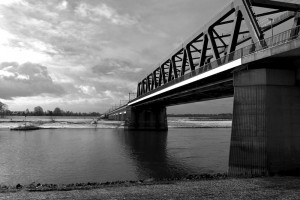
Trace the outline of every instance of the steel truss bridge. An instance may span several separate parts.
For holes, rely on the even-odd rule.
[[[168,106],[228,97],[234,97],[233,119],[229,163],[229,175],[250,175],[294,174],[300,171],[300,0],[235,0],[230,3],[167,57],[137,84],[136,97],[108,110],[104,115],[110,119],[124,120],[126,130],[167,130],[166,107]]]
[[[125,106],[145,103],[147,104],[159,100],[152,97],[160,95],[168,91],[173,90],[201,79],[202,83],[197,84],[197,89],[209,86],[202,79],[208,78],[223,69],[216,69],[246,56],[265,49],[296,39],[299,33],[299,19],[300,3],[296,0],[279,1],[271,0],[235,0],[229,4],[211,20],[189,38],[178,48],[161,62],[162,63],[138,83],[137,88],[136,99],[130,99],[129,103],[124,102],[114,106],[105,113],[108,115],[113,112],[119,110]],[[180,94],[167,95],[164,100],[165,105],[174,105],[179,104],[219,98],[233,95],[232,78],[231,74],[228,78],[221,78],[218,90],[231,88],[228,94],[220,95],[219,91],[216,91],[217,94],[201,94],[196,98],[190,98],[186,90]],[[294,20],[293,26],[288,28],[288,30],[272,36],[269,32],[277,27],[286,23],[293,18]],[[214,85],[218,82],[218,77],[215,78]],[[169,99],[175,95],[176,99]],[[256,14],[254,10],[261,12]],[[225,30],[229,28],[231,32]]]

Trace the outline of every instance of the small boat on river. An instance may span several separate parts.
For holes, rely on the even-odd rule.
[[[9,129],[12,131],[23,131],[38,130],[42,128],[34,125],[22,125],[17,127],[11,128]]]
[[[26,121],[26,117],[28,113],[28,108],[26,113],[25,111],[24,114],[25,120],[25,124],[23,125],[22,125],[15,127],[9,129],[12,131],[26,131],[37,130],[41,129],[41,127],[34,125],[29,122]]]

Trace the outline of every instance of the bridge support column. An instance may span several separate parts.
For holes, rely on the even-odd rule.
[[[132,130],[155,130],[159,131],[166,130],[168,129],[167,120],[166,107],[144,107],[134,108],[130,106],[128,106],[126,112],[125,129]]]
[[[122,112],[121,117],[121,121],[125,121],[125,118],[126,114]]]
[[[277,174],[282,175],[300,175],[300,88],[296,83],[296,73],[292,70],[257,69],[253,70],[234,73],[234,102],[232,131],[230,148],[229,169],[229,175],[234,176],[240,176],[273,175]]]

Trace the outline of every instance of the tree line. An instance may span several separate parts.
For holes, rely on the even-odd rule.
[[[220,114],[169,114],[166,116],[171,117],[181,117],[198,118],[204,118],[221,119],[232,119],[233,115],[232,113],[222,113]]]
[[[33,111],[31,111],[28,109],[27,109],[24,111],[11,111],[9,110],[7,105],[1,102],[0,103],[0,114],[2,117],[5,116],[25,116],[23,115],[30,116],[98,116],[102,115],[98,112],[79,112],[65,111],[58,107],[57,107],[52,111],[53,110],[48,110],[44,111],[44,109],[40,106],[38,106],[34,107]]]

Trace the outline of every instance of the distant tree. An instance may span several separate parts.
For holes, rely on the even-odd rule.
[[[6,111],[6,115],[10,116],[14,113],[12,111],[8,110]]]
[[[43,108],[40,106],[38,106],[34,108],[34,114],[38,116],[42,116],[44,113]]]
[[[26,118],[30,113],[28,108],[27,108],[24,113],[25,121],[24,119],[25,123],[25,127],[26,125]]]
[[[53,115],[53,111],[48,110],[46,114],[49,116],[50,116],[50,118],[51,122],[55,122]]]
[[[5,116],[8,109],[8,106],[5,104],[1,102],[0,103],[0,114],[2,119],[4,116]]]
[[[62,115],[63,113],[63,111],[58,107],[56,107],[53,112],[53,115],[58,116]]]
[[[88,115],[93,116],[99,116],[100,114],[96,112],[92,112]]]

